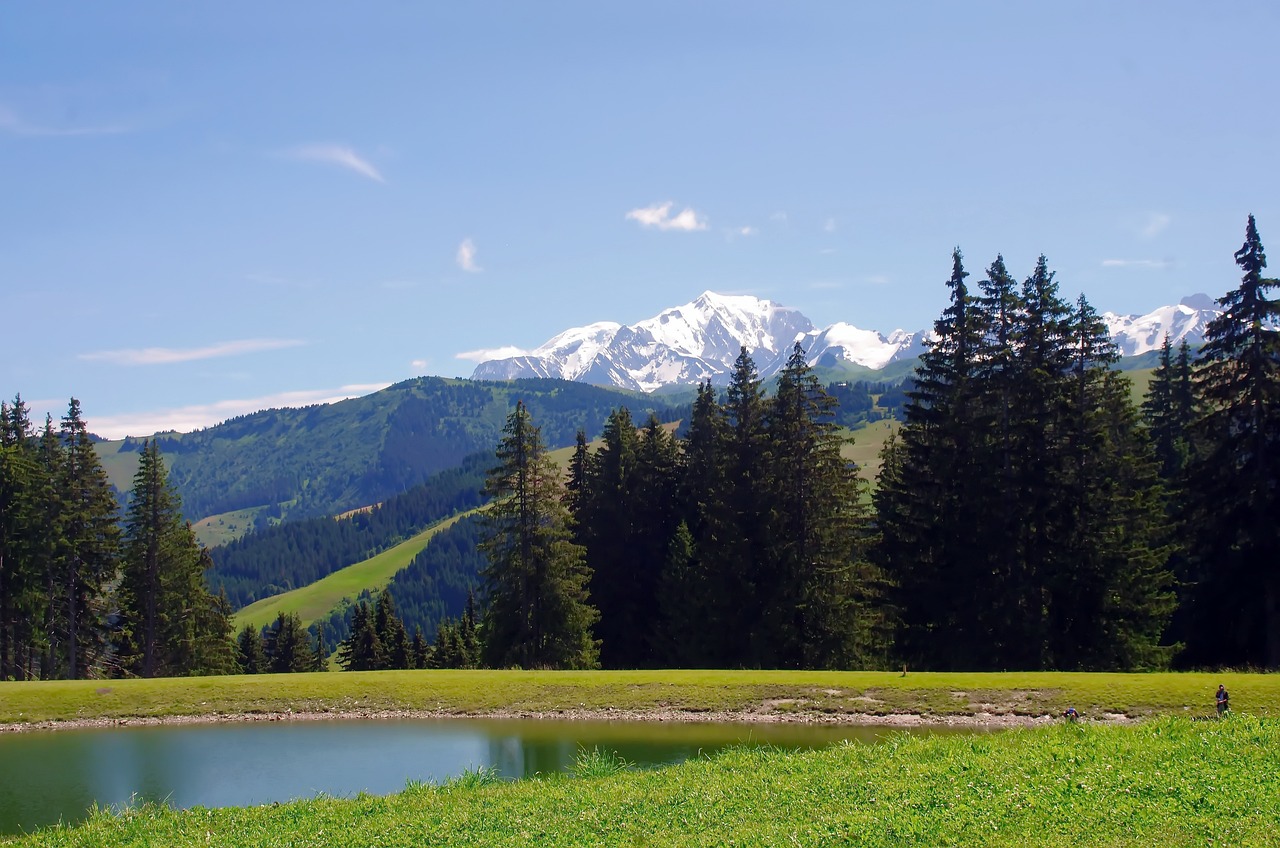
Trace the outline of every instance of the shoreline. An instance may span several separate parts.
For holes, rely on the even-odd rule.
[[[898,727],[949,727],[983,729],[1004,729],[1045,726],[1063,721],[1060,716],[984,712],[969,714],[890,713],[886,714],[858,713],[782,712],[767,710],[715,711],[692,711],[665,707],[646,710],[594,709],[541,711],[525,710],[507,710],[484,712],[457,712],[438,710],[349,710],[219,713],[188,715],[106,717],[0,724],[0,734],[107,728],[292,721],[436,719],[513,719],[559,721],[599,721],[760,724],[784,723]],[[1083,716],[1080,721],[1086,724],[1133,724],[1139,720],[1120,713],[1107,713],[1096,717]]]

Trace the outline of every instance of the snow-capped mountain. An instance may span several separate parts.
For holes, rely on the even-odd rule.
[[[1101,316],[1111,336],[1124,356],[1136,355],[1160,348],[1167,333],[1175,347],[1185,340],[1193,346],[1203,342],[1204,329],[1208,322],[1221,313],[1212,299],[1206,294],[1195,294],[1182,299],[1178,305],[1161,307],[1143,316],[1123,315],[1107,312]]]
[[[709,378],[716,383],[725,383],[741,346],[747,346],[762,377],[768,378],[781,369],[798,341],[811,365],[833,367],[851,363],[878,370],[893,362],[919,356],[932,330],[909,332],[898,329],[887,335],[841,322],[820,329],[798,311],[756,297],[705,292],[693,301],[632,325],[603,322],[564,331],[536,349],[520,356],[484,361],[473,370],[472,379],[495,380],[548,377],[647,391],[673,384],[692,385]],[[1208,295],[1199,294],[1184,298],[1178,305],[1161,307],[1143,316],[1106,313],[1101,317],[1124,357],[1159,349],[1167,332],[1175,345],[1185,339],[1192,345],[1202,344],[1205,325],[1220,312]]]
[[[915,340],[920,334],[896,331],[888,337],[842,323],[820,330],[798,311],[756,297],[705,292],[694,301],[629,326],[605,322],[563,332],[528,354],[482,362],[473,373],[473,379],[512,379],[528,377],[552,377],[647,391],[671,384],[695,384],[708,378],[720,383],[729,373],[742,345],[751,353],[763,378],[780,370],[798,340],[812,362],[833,363],[843,359],[877,369],[900,357],[917,355],[920,349]]]

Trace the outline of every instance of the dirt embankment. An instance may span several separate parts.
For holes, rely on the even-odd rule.
[[[788,722],[900,727],[944,726],[997,729],[1038,726],[1063,720],[1048,714],[1035,716],[1003,712],[943,715],[912,713],[875,714],[806,712],[774,709],[775,705],[765,704],[758,709],[745,711],[692,711],[668,708],[642,710],[592,709],[546,711],[502,711],[475,713],[404,710],[343,710],[308,712],[259,712],[150,717],[97,718],[25,723],[0,724],[0,733],[98,728],[249,722],[300,721],[347,719],[393,719],[508,718],[556,720],[769,723]],[[1129,723],[1134,720],[1122,714],[1105,714],[1081,720],[1105,723]]]

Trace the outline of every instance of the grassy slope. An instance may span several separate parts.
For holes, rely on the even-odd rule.
[[[1021,715],[1054,715],[1073,705],[1088,718],[1114,712],[1142,718],[1156,714],[1203,715],[1211,713],[1216,684],[1226,683],[1238,711],[1280,718],[1280,675],[1240,674],[945,673],[839,672],[684,670],[567,672],[533,672],[502,670],[446,671],[442,670],[272,675],[105,681],[0,682],[0,724],[73,719],[148,717],[252,712],[425,710],[457,714],[591,710],[722,712],[782,712],[828,718],[840,715],[908,713],[948,716],[987,712]]]
[[[305,626],[329,614],[343,598],[356,598],[365,588],[375,592],[385,586],[398,571],[405,569],[435,534],[450,526],[469,512],[454,516],[430,527],[407,540],[368,559],[348,566],[304,587],[260,600],[238,611],[232,620],[237,631],[249,624],[259,628],[274,621],[279,612],[297,613]]]
[[[117,815],[101,811],[80,828],[50,829],[14,841],[20,845],[117,847],[134,845],[299,846],[350,848],[357,846],[803,845],[914,846],[1134,846],[1275,845],[1275,823],[1280,813],[1280,721],[1238,717],[1228,721],[1199,724],[1168,718],[1138,728],[1062,725],[990,736],[916,738],[900,736],[878,745],[849,745],[792,754],[764,749],[741,749],[653,771],[628,771],[604,751],[580,755],[576,774],[507,783],[476,772],[440,787],[414,784],[393,797],[320,798],[270,806],[175,812],[152,804]]]
[[[264,507],[255,507],[208,516],[192,525],[197,540],[206,547],[213,547],[231,542],[244,536],[253,528],[254,520]]]

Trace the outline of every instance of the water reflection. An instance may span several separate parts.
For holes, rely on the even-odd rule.
[[[454,719],[340,720],[118,728],[0,735],[0,832],[11,833],[57,822],[81,820],[91,805],[122,806],[136,799],[163,802],[176,807],[254,805],[324,794],[342,798],[362,792],[384,794],[403,790],[407,780],[441,782],[469,770],[494,767],[503,778],[521,778],[571,769],[581,750],[612,751],[640,768],[673,763],[740,744],[767,744],[785,748],[814,748],[848,739],[869,742],[890,732],[883,728],[788,724],[754,725],[698,723],[610,722]]]

